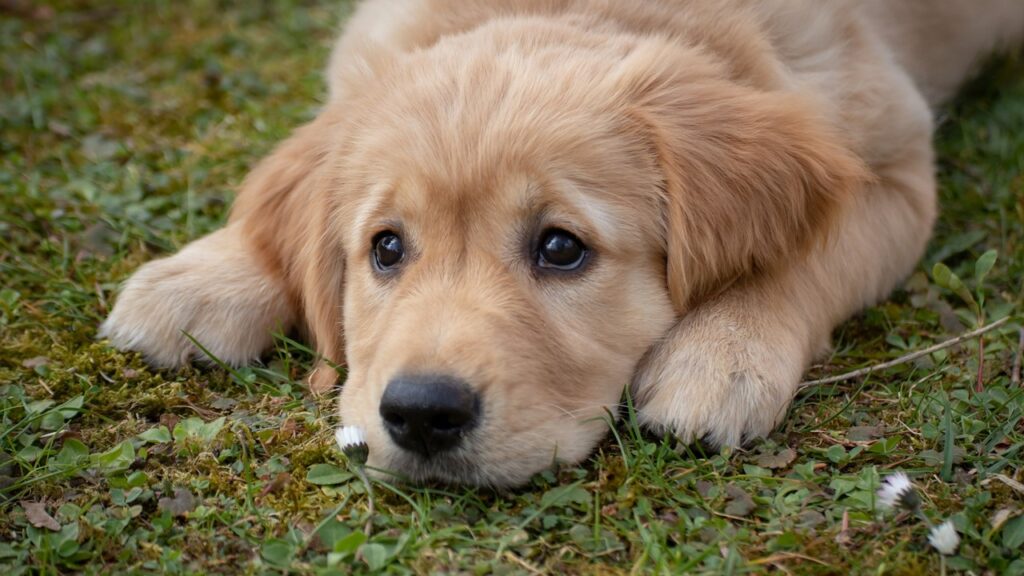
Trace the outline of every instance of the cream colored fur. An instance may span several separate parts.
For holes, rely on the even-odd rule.
[[[349,365],[339,408],[344,422],[367,429],[371,465],[412,477],[512,486],[555,461],[575,462],[587,456],[616,414],[622,389],[631,383],[642,423],[656,430],[728,446],[768,433],[784,415],[807,364],[828,349],[831,329],[856,311],[884,297],[915,267],[937,214],[929,106],[940,105],[991,50],[1016,46],[1024,35],[1024,4],[1016,0],[817,1],[373,0],[362,3],[335,47],[326,75],[331,98],[317,120],[299,130],[247,178],[227,226],[172,256],[146,265],[129,279],[100,333],[120,348],[142,351],[156,366],[178,366],[200,355],[183,331],[233,365],[252,361],[270,344],[270,331],[297,327],[306,333],[326,360]],[[470,382],[485,402],[483,424],[454,455],[429,461],[406,454],[390,442],[377,407],[387,381],[401,373],[449,372]],[[596,257],[579,276],[552,278],[531,272],[528,242],[544,226],[567,228],[586,242]],[[369,267],[370,240],[379,231],[398,227],[405,233],[411,254],[397,277],[384,280]],[[311,380],[314,390],[330,389],[335,373],[322,363]]]

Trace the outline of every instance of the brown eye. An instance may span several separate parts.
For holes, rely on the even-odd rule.
[[[386,271],[400,263],[404,256],[404,249],[401,237],[392,231],[386,231],[376,235],[373,245],[373,258],[376,268],[381,271]]]
[[[559,229],[552,229],[544,232],[541,237],[538,250],[537,261],[537,266],[541,268],[569,271],[578,269],[586,259],[587,249],[577,237],[567,231]]]

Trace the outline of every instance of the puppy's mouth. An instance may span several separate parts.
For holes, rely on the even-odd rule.
[[[468,485],[500,489],[521,485],[535,474],[563,462],[577,462],[589,452],[588,445],[596,442],[596,434],[580,434],[581,424],[575,421],[551,421],[559,416],[539,409],[522,415],[514,422],[508,422],[508,415],[498,411],[499,401],[454,375],[435,373],[402,373],[391,378],[377,404],[377,414],[367,421],[365,411],[350,414],[352,424],[361,421],[370,433],[368,471],[379,479],[407,484],[438,483],[448,485]],[[574,450],[567,454],[560,453],[559,446],[569,446]]]
[[[501,480],[485,473],[478,460],[470,451],[464,450],[448,451],[425,457],[418,454],[402,451],[393,455],[381,468],[373,468],[373,474],[381,478],[412,484],[436,483],[458,485],[491,486],[502,485]]]

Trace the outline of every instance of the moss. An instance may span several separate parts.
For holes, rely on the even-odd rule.
[[[309,367],[309,357],[280,353],[244,384],[220,369],[151,370],[136,354],[116,352],[94,338],[121,281],[142,263],[175,249],[224,222],[232,191],[255,161],[314,112],[324,89],[318,74],[348,3],[288,0],[252,3],[54,0],[50,18],[0,18],[0,190],[0,431],[0,532],[0,568],[39,571],[259,573],[269,570],[266,547],[287,547],[293,573],[328,572],[332,545],[305,547],[308,532],[340,505],[338,534],[362,531],[370,502],[357,481],[319,488],[306,482],[306,472],[316,464],[346,465],[333,447],[334,400],[305,398],[297,381]],[[538,477],[525,489],[500,493],[450,486],[376,488],[375,549],[394,571],[599,574],[751,571],[777,565],[801,573],[935,573],[939,563],[919,522],[882,515],[871,507],[872,482],[892,469],[908,469],[918,478],[932,517],[956,516],[966,529],[958,563],[977,572],[1002,572],[1021,552],[1005,548],[991,518],[1018,500],[1011,487],[983,480],[996,471],[1019,479],[1024,397],[1009,385],[1009,365],[1016,353],[1016,335],[1006,329],[985,339],[985,392],[973,391],[979,350],[975,342],[871,378],[802,392],[779,432],[750,451],[718,458],[640,434],[623,422],[592,460]],[[984,286],[987,318],[1024,315],[1024,66],[1007,59],[997,63],[948,110],[937,140],[943,212],[927,257],[904,291],[839,327],[835,351],[814,377],[877,363],[935,342],[976,321],[956,295],[930,282],[928,271],[941,260],[970,283],[976,258],[989,249],[999,249],[999,260]],[[74,438],[86,444],[93,457],[127,439],[135,443],[136,459],[126,471],[105,475],[86,462],[62,472],[55,464]],[[193,416],[227,422],[213,441],[194,450],[175,441],[143,445],[137,434]],[[43,428],[25,404],[41,400],[67,401],[81,395],[86,402],[55,431]],[[57,534],[29,526],[20,503],[40,502],[65,526],[78,523],[77,551]],[[208,512],[166,517],[157,503],[177,487],[188,487]],[[730,484],[751,495],[757,507],[743,519],[722,517]],[[793,463],[765,472],[757,463],[757,454],[784,446],[795,449]],[[853,425],[882,426],[881,437],[858,446],[846,439]],[[798,531],[798,552],[824,564],[772,550],[785,531]],[[946,434],[962,452],[949,479],[941,478]],[[339,559],[341,571],[368,571],[365,550]],[[56,511],[64,503],[85,511],[77,520]],[[807,511],[821,515],[813,530],[799,527]],[[31,462],[17,455],[36,448],[43,451]],[[942,395],[952,399],[948,429]],[[890,450],[881,443],[899,436]]]

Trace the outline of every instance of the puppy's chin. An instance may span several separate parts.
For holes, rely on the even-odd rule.
[[[367,468],[374,476],[388,481],[414,484],[433,483],[467,485],[502,489],[523,486],[536,474],[556,466],[574,465],[586,459],[609,431],[611,423],[617,416],[619,395],[610,391],[588,404],[530,401],[518,397],[511,403],[507,396],[491,395],[477,427],[467,431],[459,444],[447,450],[434,452],[428,456],[400,447],[389,434],[379,413],[382,391],[371,385],[377,380],[354,368],[350,373],[339,400],[338,411],[341,424],[363,428],[369,449]]]
[[[382,430],[372,430],[368,435],[370,453],[367,466],[372,475],[383,480],[414,484],[433,483],[476,486],[499,489],[514,488],[526,484],[535,474],[560,466],[574,465],[587,458],[609,429],[608,421],[599,419],[584,424],[554,418],[534,431],[507,434],[499,439],[494,436],[499,431],[485,431],[481,434],[470,434],[463,446],[427,457],[400,448],[393,443]]]
[[[435,483],[457,485],[465,485],[495,488],[508,488],[525,484],[533,474],[546,468],[533,471],[525,467],[517,469],[495,469],[480,462],[474,453],[467,450],[458,450],[453,452],[427,458],[402,451],[394,451],[379,465],[371,458],[368,464],[372,475],[384,480],[415,484]]]
[[[493,456],[489,458],[477,451],[474,447],[462,448],[446,453],[433,455],[429,458],[397,449],[391,449],[379,461],[371,454],[368,466],[376,478],[414,484],[434,483],[475,486],[499,489],[513,488],[524,485],[537,473],[563,465],[576,464],[594,447],[590,445],[583,456],[569,460],[559,457],[556,450],[537,449],[536,454],[496,460]]]

